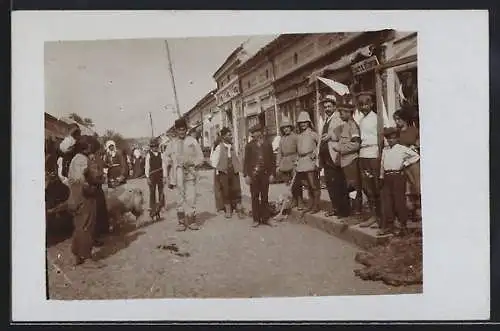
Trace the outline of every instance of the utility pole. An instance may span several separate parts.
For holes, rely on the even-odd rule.
[[[165,44],[167,53],[169,70],[170,75],[172,84],[175,101],[176,105],[176,109],[178,117],[181,118],[182,116],[180,112],[179,102],[178,99],[176,89],[175,81],[173,71],[172,64],[168,42],[169,41],[165,40]]]
[[[149,112],[150,123],[151,127],[151,134],[152,138],[154,138],[154,134],[153,123],[152,114],[153,113]]]

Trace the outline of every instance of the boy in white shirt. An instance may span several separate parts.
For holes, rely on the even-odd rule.
[[[399,133],[398,128],[384,128],[384,135],[387,139],[388,145],[382,152],[380,177],[381,189],[381,200],[383,207],[383,211],[381,227],[377,235],[386,235],[394,232],[394,220],[396,216],[401,226],[400,236],[407,233],[406,223],[409,216],[409,211],[406,204],[406,178],[404,174],[403,169],[419,161],[419,155],[413,150],[398,143]]]

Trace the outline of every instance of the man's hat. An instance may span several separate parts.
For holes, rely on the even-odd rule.
[[[155,138],[154,138],[150,140],[150,147],[158,147],[159,145],[158,140]]]
[[[280,128],[289,127],[293,127],[293,125],[290,120],[286,119],[285,119],[281,122],[280,127]]]
[[[371,96],[372,98],[376,95],[375,94],[373,91],[369,90],[364,90],[360,91],[356,93],[355,92],[356,97],[365,96]]]
[[[399,132],[398,128],[392,127],[386,127],[388,128],[384,128],[383,133],[385,137],[399,136]]]
[[[260,124],[256,124],[250,128],[249,131],[251,133],[257,132],[258,131],[262,131],[262,126]]]
[[[355,110],[355,106],[349,103],[340,103],[336,105],[337,110],[345,110],[353,112]]]
[[[330,103],[336,104],[337,102],[337,98],[333,95],[327,95],[323,97],[320,101],[321,104],[323,104],[327,102],[332,102]]]
[[[220,135],[223,136],[232,131],[227,127],[223,127],[220,131]]]
[[[184,118],[180,118],[176,120],[174,125],[176,129],[180,129],[183,128],[187,129],[187,124],[185,119]]]

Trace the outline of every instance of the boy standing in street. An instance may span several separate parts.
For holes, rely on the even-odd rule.
[[[160,208],[163,207],[164,201],[164,184],[166,183],[167,173],[166,164],[163,160],[162,154],[159,150],[159,144],[157,139],[152,139],[150,143],[150,150],[146,156],[145,161],[145,174],[148,184],[150,193],[149,197],[150,215],[152,217],[159,212]],[[156,198],[158,190],[158,201]]]
[[[273,179],[273,174],[275,170],[275,163],[273,150],[271,144],[264,140],[263,128],[258,124],[250,129],[252,139],[245,147],[245,152],[243,172],[246,184],[250,186],[252,205],[253,227],[257,227],[262,224],[273,226],[270,220],[270,214],[268,202],[269,186]]]
[[[169,176],[169,189],[177,189],[178,198],[177,205],[177,214],[179,225],[176,231],[184,231],[188,228],[192,230],[199,230],[199,226],[196,221],[196,187],[198,178],[197,167],[203,163],[204,157],[201,147],[194,137],[187,135],[187,122],[182,118],[175,121],[176,136],[169,144],[166,151],[167,166],[171,168]]]
[[[382,155],[380,176],[382,189],[381,192],[383,208],[383,215],[380,229],[377,235],[387,235],[394,231],[394,220],[396,216],[401,226],[400,235],[405,235],[407,231],[406,225],[409,214],[405,199],[406,183],[406,178],[403,172],[403,169],[419,161],[419,155],[413,150],[398,143],[399,133],[398,128],[386,128],[383,135],[387,138],[388,146],[383,151]]]

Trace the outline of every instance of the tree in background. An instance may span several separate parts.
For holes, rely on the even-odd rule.
[[[78,123],[85,126],[90,128],[94,127],[94,124],[92,119],[90,118],[83,118],[79,115],[75,113],[71,113],[69,116],[69,118]]]

